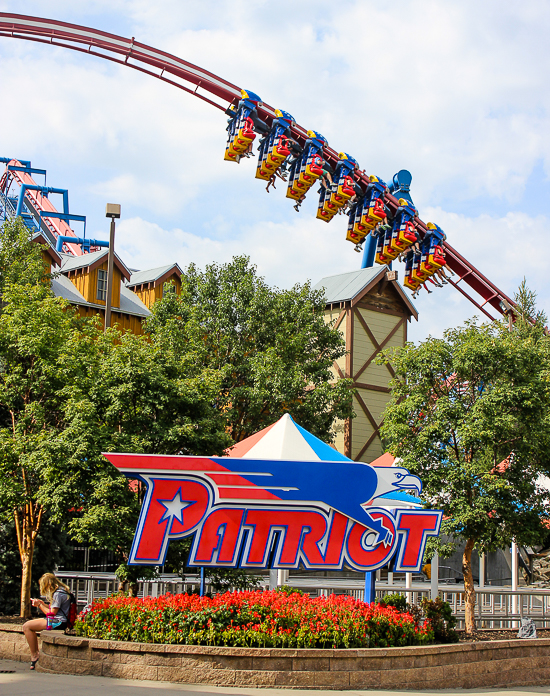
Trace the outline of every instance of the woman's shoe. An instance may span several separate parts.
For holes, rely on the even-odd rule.
[[[39,658],[38,658],[34,660],[31,659],[30,670],[34,670],[36,669],[36,665],[39,660]]]

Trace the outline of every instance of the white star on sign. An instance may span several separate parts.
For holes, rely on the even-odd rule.
[[[172,518],[176,518],[179,522],[183,524],[183,510],[194,503],[187,501],[183,501],[181,497],[181,490],[179,490],[172,500],[159,500],[158,502],[164,506],[166,510],[159,523]]]

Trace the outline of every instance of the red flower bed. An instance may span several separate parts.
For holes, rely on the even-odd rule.
[[[328,648],[383,647],[425,644],[434,640],[429,621],[418,627],[410,614],[399,611],[392,607],[365,603],[348,596],[311,597],[274,591],[222,593],[212,598],[182,594],[140,599],[117,596],[94,602],[88,610],[80,616],[75,626],[77,635],[95,638],[156,643],[259,647]]]

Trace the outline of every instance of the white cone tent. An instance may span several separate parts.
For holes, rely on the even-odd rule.
[[[227,450],[227,454],[232,457],[251,459],[281,460],[288,461],[353,461],[322,441],[297,424],[289,414],[284,414],[277,422],[240,442]]]

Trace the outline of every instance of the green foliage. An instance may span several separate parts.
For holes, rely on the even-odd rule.
[[[286,595],[291,595],[296,594],[303,597],[306,593],[299,589],[292,587],[288,585],[281,585],[273,589],[274,592],[280,592]]]
[[[434,634],[435,641],[439,643],[453,643],[458,642],[459,636],[455,629],[457,621],[453,615],[451,607],[449,603],[444,601],[438,596],[434,601],[424,597],[421,604],[423,616],[429,621]]]
[[[474,631],[475,595],[470,555],[475,547],[480,553],[508,547],[513,540],[522,545],[535,546],[546,537],[547,491],[541,484],[541,476],[550,473],[550,341],[541,323],[545,318],[541,315],[532,323],[534,297],[523,283],[519,293],[518,320],[510,332],[504,322],[478,326],[472,320],[459,328],[447,330],[442,339],[429,338],[419,345],[407,344],[404,348],[386,352],[380,360],[392,362],[396,377],[391,383],[392,397],[385,412],[381,432],[390,452],[401,459],[401,464],[420,477],[423,483],[422,497],[428,507],[444,510],[441,535],[464,541],[463,568],[466,602],[466,633]],[[437,549],[441,555],[449,553],[453,545],[431,540],[427,554],[431,555]]]
[[[323,314],[325,305],[322,293],[312,291],[309,284],[295,286],[289,290],[270,288],[251,265],[247,257],[235,257],[231,263],[222,265],[212,264],[202,273],[192,264],[182,277],[182,295],[168,294],[154,306],[152,317],[147,320],[147,329],[155,341],[176,350],[192,350],[198,363],[206,369],[214,370],[221,378],[220,391],[215,403],[226,419],[228,431],[236,442],[277,421],[284,412],[290,412],[298,423],[325,441],[330,442],[334,438],[333,425],[336,418],[345,418],[352,415],[352,398],[349,379],[334,383],[331,369],[334,361],[345,353],[344,342],[340,334],[325,323]]]
[[[407,603],[406,598],[404,595],[397,593],[393,593],[383,596],[382,602],[387,606],[393,606],[399,611],[403,612],[407,610]]]
[[[104,333],[98,318],[83,319],[64,301],[53,296],[45,273],[41,247],[33,243],[27,230],[18,221],[6,224],[0,240],[0,287],[2,294],[0,334],[0,520],[15,519],[21,535],[21,561],[30,573],[33,547],[46,513],[54,523],[63,524],[74,540],[117,551],[122,562],[127,556],[140,508],[141,487],[129,484],[100,453],[111,451],[176,454],[219,455],[233,442],[225,430],[225,419],[215,404],[221,389],[221,376],[214,370],[201,366],[190,345],[173,346],[155,337],[139,337],[112,329]],[[30,584],[22,601],[23,610],[27,612]]]
[[[25,285],[29,286],[41,284],[44,292],[48,292],[47,282],[50,277],[46,272],[45,265],[42,254],[44,246],[32,242],[32,233],[24,224],[21,217],[7,222],[3,225],[0,235],[0,297],[2,296],[5,288],[14,285]]]
[[[536,300],[537,296],[535,292],[529,289],[525,277],[514,296],[516,304],[513,310],[515,321],[513,329],[516,335],[521,338],[529,338],[536,341],[547,335],[546,326],[548,318],[545,312],[538,309]]]
[[[469,321],[464,327],[446,331],[442,339],[430,338],[418,346],[409,344],[391,355],[396,377],[392,384],[392,399],[385,413],[383,435],[392,454],[401,458],[403,466],[421,477],[424,486],[422,496],[429,506],[445,511],[442,534],[465,540],[473,539],[479,550],[489,551],[508,546],[514,537],[519,544],[534,545],[545,535],[546,493],[538,483],[539,474],[550,471],[550,381],[548,339],[536,341],[515,332],[510,333],[497,324],[478,326]]]
[[[19,600],[21,580],[21,561],[18,548],[14,521],[12,517],[11,519],[0,521],[0,615],[11,615],[19,613]],[[38,583],[38,579],[42,574],[53,571],[57,566],[64,565],[73,553],[63,526],[52,523],[46,516],[43,521],[36,539],[33,562],[33,580],[31,586],[31,596],[36,597],[40,595]]]
[[[249,573],[241,569],[234,569],[219,567],[210,567],[205,569],[207,574],[207,578],[212,587],[213,593],[221,593],[231,591],[229,590],[244,591],[253,590],[259,587],[261,579],[260,577]]]

